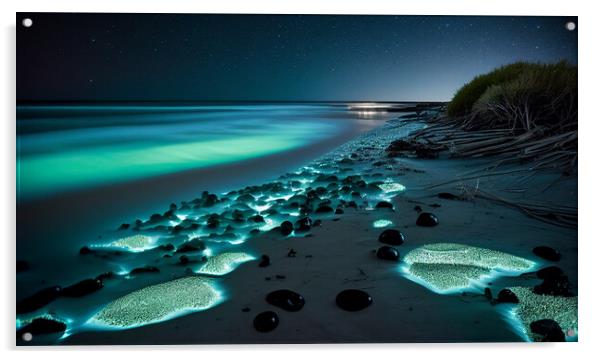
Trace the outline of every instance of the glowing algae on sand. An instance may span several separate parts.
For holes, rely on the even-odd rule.
[[[530,288],[524,287],[511,287],[510,290],[515,293],[519,300],[519,302],[515,307],[511,309],[509,317],[512,323],[522,336],[529,340],[537,341],[537,335],[533,334],[530,329],[530,323],[543,319],[551,319],[557,322],[567,338],[567,340],[576,340],[578,333],[578,312],[577,307],[578,297],[569,297],[545,295],[540,295],[533,292]]]
[[[205,264],[199,269],[198,273],[203,274],[220,276],[229,273],[235,269],[241,264],[245,262],[250,261],[256,258],[244,252],[228,252],[226,253],[222,253],[215,256],[209,258]]]
[[[389,226],[393,224],[393,222],[389,220],[385,220],[381,219],[382,220],[377,220],[373,222],[373,227],[376,228],[383,228]]]
[[[483,285],[484,281],[503,274],[513,275],[521,273],[534,267],[535,263],[526,259],[501,252],[488,249],[452,243],[437,243],[423,246],[413,250],[404,257],[404,264],[403,271],[408,278],[420,284],[437,293],[444,294],[465,290],[476,286]]]
[[[403,191],[407,188],[406,187],[398,183],[382,183],[384,184],[379,184],[378,187],[386,193],[395,192],[399,192]]]
[[[127,237],[121,238],[107,244],[95,245],[91,246],[98,248],[98,247],[117,248],[126,250],[134,252],[138,252],[143,251],[149,249],[155,248],[155,240],[151,237],[143,235],[134,235]]]
[[[193,312],[206,310],[220,303],[223,299],[221,293],[215,286],[211,279],[199,277],[185,277],[179,279],[139,289],[113,301],[93,316],[89,323],[101,327],[111,327],[117,329],[122,329],[146,325],[170,319]]]

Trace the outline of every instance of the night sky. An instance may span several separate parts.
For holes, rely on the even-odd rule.
[[[565,29],[567,21],[577,22],[576,18],[560,17],[356,16],[116,14],[18,14],[17,18],[17,100],[22,101],[197,101],[366,101],[428,101],[449,100],[460,86],[476,75],[517,60],[550,62],[564,59],[577,63],[577,32]],[[20,24],[25,17],[33,19],[33,27],[27,28]]]

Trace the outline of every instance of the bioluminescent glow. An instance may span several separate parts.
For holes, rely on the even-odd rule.
[[[248,122],[258,125],[255,130],[246,132],[243,137],[237,128],[230,130],[228,126],[237,127],[239,119],[230,119],[231,123],[225,124],[218,134],[213,133],[215,125],[209,121],[185,125],[161,124],[140,129],[136,128],[136,137],[129,141],[121,141],[127,132],[131,137],[131,126],[110,127],[104,130],[96,129],[93,133],[88,130],[56,131],[19,137],[19,149],[17,179],[19,195],[27,198],[67,190],[87,188],[109,183],[116,183],[250,159],[298,148],[325,137],[338,130],[338,124],[313,121],[271,121],[267,119],[253,119]],[[191,137],[190,133],[201,134]]]
[[[423,246],[413,250],[404,256],[402,271],[407,278],[420,284],[437,293],[445,294],[474,289],[480,291],[485,282],[502,275],[516,275],[534,268],[535,263],[526,259],[505,253],[483,248],[475,247],[452,243],[437,243]]]
[[[219,276],[232,272],[242,263],[256,259],[254,256],[243,252],[225,252],[209,258],[196,273]]]
[[[90,247],[97,248],[114,248],[121,249],[134,252],[139,252],[155,248],[157,247],[155,238],[143,235],[135,235],[127,237],[121,238],[107,244],[95,244]]]
[[[383,183],[378,185],[378,187],[386,193],[396,192],[400,192],[405,190],[407,188],[401,184],[397,183]]]
[[[279,226],[280,225],[273,220],[269,218],[264,218],[265,224],[257,229],[261,230],[259,231],[268,231],[274,228]]]
[[[87,324],[94,327],[122,329],[131,328],[167,320],[193,312],[202,311],[215,306],[223,301],[223,296],[211,279],[193,276],[182,278],[159,284],[154,285],[137,290],[115,300],[107,305],[90,319]]]
[[[259,213],[263,212],[271,208],[271,206],[270,204],[267,204],[263,205],[249,205],[252,209]]]
[[[376,228],[382,228],[393,225],[393,222],[389,220],[380,219],[373,222],[373,227]]]
[[[510,290],[515,293],[520,302],[512,307],[507,314],[507,318],[520,335],[533,341],[537,340],[536,335],[531,332],[530,327],[530,323],[543,319],[551,319],[557,322],[565,334],[567,341],[573,341],[577,340],[578,334],[578,312],[577,307],[578,297],[569,297],[545,295],[540,295],[533,292],[531,288],[523,287],[511,287]]]

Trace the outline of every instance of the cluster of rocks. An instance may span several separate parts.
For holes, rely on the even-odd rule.
[[[266,302],[287,312],[298,312],[305,306],[305,298],[300,294],[288,289],[280,289],[270,292],[265,298]],[[371,305],[373,301],[372,297],[364,291],[356,289],[347,289],[338,293],[335,299],[336,305],[341,309],[351,312],[361,311]],[[260,313],[256,315],[253,321],[253,325],[256,330],[263,333],[270,332],[277,328],[280,322],[280,318],[276,312],[269,310]],[[243,308],[242,312],[249,312],[251,308]]]
[[[103,288],[103,280],[99,278],[95,278],[93,279],[86,279],[64,288],[60,286],[53,286],[45,288],[17,302],[16,309],[17,314],[23,314],[35,311],[45,306],[60,297],[65,297],[78,298],[95,292]]]
[[[538,270],[535,274],[538,279],[543,281],[539,284],[534,286],[531,290],[534,294],[541,295],[563,297],[573,297],[574,295],[571,291],[571,286],[568,277],[561,268],[554,266],[549,266]],[[544,318],[530,323],[530,331],[535,336],[537,341],[541,341],[562,342],[566,340],[565,335],[560,326],[557,322],[551,319]],[[499,291],[497,298],[493,299],[491,295],[491,290],[487,287],[484,295],[494,303],[505,303],[518,304],[520,301],[518,296],[510,289],[505,288]],[[562,255],[556,250],[550,247],[540,246],[533,249],[534,254],[549,261],[559,261]]]

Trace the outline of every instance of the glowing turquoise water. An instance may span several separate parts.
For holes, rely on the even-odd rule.
[[[335,135],[347,122],[328,117],[338,110],[331,106],[197,106],[193,107],[127,106],[57,106],[19,107],[17,169],[18,196],[26,198],[66,191],[116,183],[250,159],[299,148]]]

